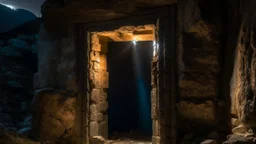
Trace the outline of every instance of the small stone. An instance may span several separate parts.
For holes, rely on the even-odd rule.
[[[199,144],[217,144],[217,141],[216,140],[208,139],[210,140],[205,140]]]
[[[90,144],[105,144],[105,139],[101,136],[92,136],[94,137],[90,138]]]
[[[99,105],[100,112],[104,112],[103,113],[107,111],[108,107],[108,102],[104,101],[105,102],[101,102],[97,105]]]
[[[90,120],[94,121],[98,121],[98,122],[103,120],[103,114],[101,113],[97,113],[95,114],[91,114],[90,116]]]
[[[90,136],[98,136],[99,132],[98,129],[99,131],[99,127],[98,122],[92,121],[90,123],[90,128],[89,126],[90,130]]]
[[[105,121],[103,121],[99,123],[99,135],[107,139],[108,137],[108,123]]]
[[[101,90],[99,89],[92,89],[91,94],[91,98],[92,102],[96,103],[97,105],[100,101],[101,93]]]
[[[101,44],[92,44],[92,50],[95,51],[100,52],[101,50]]]
[[[159,129],[160,125],[159,127],[159,121],[158,120],[154,120],[152,121],[153,129],[153,136],[159,136]]]
[[[94,104],[93,104],[91,105],[90,106],[90,113],[93,114],[101,112],[100,111],[100,109],[98,105]]]
[[[227,141],[223,142],[223,144],[255,144],[256,142],[256,138],[254,137],[246,137],[242,135],[238,134],[233,134],[235,135],[230,135]]]
[[[237,118],[232,118],[231,121],[232,125],[236,127],[240,125],[241,123],[239,119]]]
[[[238,126],[232,129],[232,133],[236,134],[239,133],[246,133],[248,130],[248,128],[241,124],[241,125]]]
[[[91,43],[94,44],[99,44],[99,38],[97,34],[92,34],[91,39]]]

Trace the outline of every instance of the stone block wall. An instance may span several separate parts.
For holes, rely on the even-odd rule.
[[[75,135],[76,115],[76,111],[77,91],[78,91],[76,75],[76,64],[75,45],[74,32],[73,27],[69,29],[68,33],[64,34],[60,36],[53,33],[49,31],[42,25],[40,29],[38,47],[38,72],[34,76],[34,87],[35,91],[34,96],[32,103],[32,109],[33,119],[32,123],[33,139],[41,141],[48,141],[54,143],[74,143]]]
[[[107,45],[108,41],[102,37],[95,33],[91,33],[91,41],[90,45],[91,45],[88,50],[89,54],[88,61],[89,68],[88,69],[89,74],[88,81],[89,79],[89,84],[88,88],[89,94],[89,135],[91,138],[95,136],[101,136],[106,139],[108,139],[108,118],[107,111],[108,107],[107,96],[108,81],[107,62]]]
[[[220,101],[219,91],[220,57],[220,46],[221,42],[219,39],[221,29],[216,25],[216,21],[206,20],[204,15],[208,14],[213,15],[211,9],[214,5],[210,2],[205,5],[204,9],[201,8],[202,2],[184,0],[179,2],[178,21],[179,21],[178,44],[177,52],[178,56],[177,62],[178,68],[178,81],[179,99],[177,103],[177,110],[179,118],[179,125],[180,131],[187,132],[209,132],[221,121],[225,108],[223,108],[223,101]],[[201,126],[205,128],[198,128]],[[192,10],[195,13],[191,13]]]

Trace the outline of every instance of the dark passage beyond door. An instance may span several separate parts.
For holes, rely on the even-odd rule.
[[[130,131],[142,133],[151,136],[152,134],[151,107],[150,93],[151,89],[151,64],[153,53],[153,42],[137,42],[135,45],[131,42],[113,42],[108,44],[108,60],[109,82],[108,98],[109,106],[108,112],[109,126],[109,135],[113,134],[113,132],[123,133],[124,132],[130,132]]]

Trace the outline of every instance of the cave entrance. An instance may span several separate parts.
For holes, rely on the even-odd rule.
[[[135,140],[147,141],[151,141],[152,131],[151,108],[150,91],[151,93],[151,63],[153,56],[153,51],[154,41],[141,41],[139,42],[110,42],[108,45],[107,65],[107,69],[109,73],[109,87],[107,95],[108,107],[108,117],[109,139],[117,139],[128,138]]]
[[[101,136],[106,139],[117,140],[123,139],[125,140],[129,139],[133,141],[151,141],[152,131],[151,108],[151,72],[152,70],[151,65],[154,56],[156,56],[157,47],[155,39],[155,25],[143,25],[141,26],[124,26],[112,31],[92,32],[90,33],[91,41],[90,40],[91,46],[89,52],[89,61],[88,63],[90,71],[89,79],[90,87],[90,121],[89,130],[90,136]]]
[[[111,87],[115,90],[116,88],[112,86],[112,74],[117,78],[113,72],[111,73],[111,65],[109,70],[107,65],[116,63],[109,63],[108,57],[112,51],[111,47],[117,43],[121,43],[125,42],[131,45],[142,43],[150,41],[153,47],[153,50],[150,70],[151,78],[151,90],[150,99],[151,97],[150,107],[152,123],[152,127],[151,131],[152,135],[150,143],[155,144],[176,144],[176,101],[177,93],[176,72],[177,60],[176,56],[177,38],[176,32],[177,14],[177,4],[153,9],[134,12],[132,15],[118,19],[113,19],[109,21],[85,23],[76,24],[76,43],[78,63],[78,81],[79,85],[77,101],[77,114],[76,131],[78,143],[89,144],[94,144],[95,139],[103,138],[106,140],[111,138],[111,131],[114,132],[111,122],[111,118],[117,119],[112,111],[113,116],[111,116],[111,109],[119,105],[113,105],[111,101]],[[119,53],[110,58],[118,57]],[[124,50],[123,45],[120,49]],[[127,103],[131,105],[131,101]],[[112,123],[116,124],[114,120]],[[122,124],[125,125],[124,121]],[[119,78],[123,79],[124,77]]]

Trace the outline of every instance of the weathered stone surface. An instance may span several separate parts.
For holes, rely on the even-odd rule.
[[[102,90],[98,89],[92,89],[91,94],[91,98],[92,102],[93,102],[97,104],[101,101],[101,95],[103,95],[103,94]]]
[[[99,88],[108,88],[109,86],[108,76],[108,72],[104,71],[90,71],[90,77],[93,79],[91,85],[92,83],[92,87]]]
[[[98,122],[103,120],[103,114],[101,113],[94,113],[90,115],[90,120],[93,121],[98,121]]]
[[[248,127],[245,126],[241,124],[241,125],[238,126],[232,129],[232,133],[234,134],[238,134],[241,133],[239,134],[246,133],[248,132]]]
[[[89,129],[90,127],[90,136],[98,136],[99,134],[99,126],[98,122],[92,121],[90,123]]]
[[[108,107],[108,102],[106,101],[102,102],[101,102],[97,105],[99,105],[100,112],[106,113],[105,112],[107,111]]]
[[[179,49],[181,52],[179,58],[179,80],[180,96],[186,98],[205,98],[216,97],[217,93],[217,78],[219,70],[218,55],[218,48],[215,43],[206,41],[208,40],[198,38],[191,34],[183,34],[183,47]]]
[[[106,143],[105,139],[101,136],[92,136],[94,137],[90,138],[90,144],[105,144]]]
[[[256,143],[256,139],[252,137],[246,137],[242,135],[231,135],[229,139],[226,141],[222,143],[225,144],[254,144]]]
[[[74,130],[76,114],[76,99],[74,95],[69,93],[65,91],[56,90],[52,89],[40,89],[42,90],[37,90],[33,99],[32,106],[33,110],[33,122],[32,126],[33,136],[37,139],[39,139],[43,141],[60,142],[70,142],[73,131]]]
[[[90,113],[93,114],[101,112],[100,111],[100,109],[98,105],[94,104],[93,104],[91,105],[90,106]]]
[[[101,52],[101,44],[93,43],[92,44],[91,49],[92,47],[92,51]]]
[[[199,144],[217,144],[217,141],[215,140],[210,140],[212,139],[208,140],[205,140]]]
[[[100,62],[100,53],[95,51],[91,51],[90,54],[90,60],[94,62]]]
[[[153,136],[159,136],[159,127],[160,129],[159,121],[157,120],[153,120],[152,122]]]
[[[155,106],[157,105],[152,105],[151,110],[151,115],[152,119],[158,119],[159,117],[158,107]]]
[[[40,88],[51,87],[67,88],[65,87],[68,85],[66,85],[69,75],[73,73],[76,73],[76,69],[75,67],[76,63],[75,48],[74,37],[72,28],[68,28],[68,36],[61,37],[55,35],[51,32],[46,30],[43,24],[40,29],[39,39],[38,44],[38,72],[39,76],[38,77],[40,85]]]
[[[241,123],[239,120],[240,119],[235,118],[231,118],[231,123],[233,127],[239,126]]]
[[[108,139],[108,125],[107,121],[103,121],[99,123],[99,135],[106,139]]]
[[[94,44],[99,44],[99,36],[96,34],[92,34],[91,37],[91,43]]]
[[[152,136],[152,144],[160,144],[161,141],[159,140],[161,140],[159,136]]]
[[[194,123],[195,124],[202,124],[213,125],[216,123],[215,110],[215,106],[213,101],[207,101],[204,103],[195,103],[187,101],[180,101],[177,105],[178,112],[181,118],[182,119],[183,119],[185,123],[182,124],[188,123],[189,121]]]
[[[255,73],[256,68],[255,65],[255,41],[254,43],[255,37],[254,30],[252,30],[256,28],[253,27],[248,23],[249,19],[244,19],[243,24],[242,22],[241,29],[239,35],[237,47],[236,52],[235,62],[232,79],[231,82],[231,87],[230,92],[231,90],[231,113],[236,116],[238,116],[239,119],[245,126],[250,127],[256,127],[256,104],[255,97],[256,93],[255,88],[255,78],[256,80]],[[250,16],[247,18],[255,19],[255,17],[250,17]],[[256,11],[251,9],[251,13]]]
[[[127,16],[140,8],[152,8],[166,5],[171,4],[177,2],[176,0],[155,0],[151,1],[143,0],[139,0],[127,1],[129,0],[120,1],[112,0],[107,2],[102,0],[97,2],[91,1],[84,1],[80,0],[76,1],[66,1],[62,3],[66,6],[63,7],[58,2],[47,0],[42,6],[42,14],[44,15],[46,24],[49,25],[50,29],[58,29],[59,31],[64,30],[69,24],[76,23],[101,21],[115,19]],[[60,16],[59,17],[58,21],[55,20],[56,16]],[[58,26],[57,28],[57,24],[63,24]],[[66,21],[67,18],[70,21]],[[59,10],[60,6],[62,8]]]

